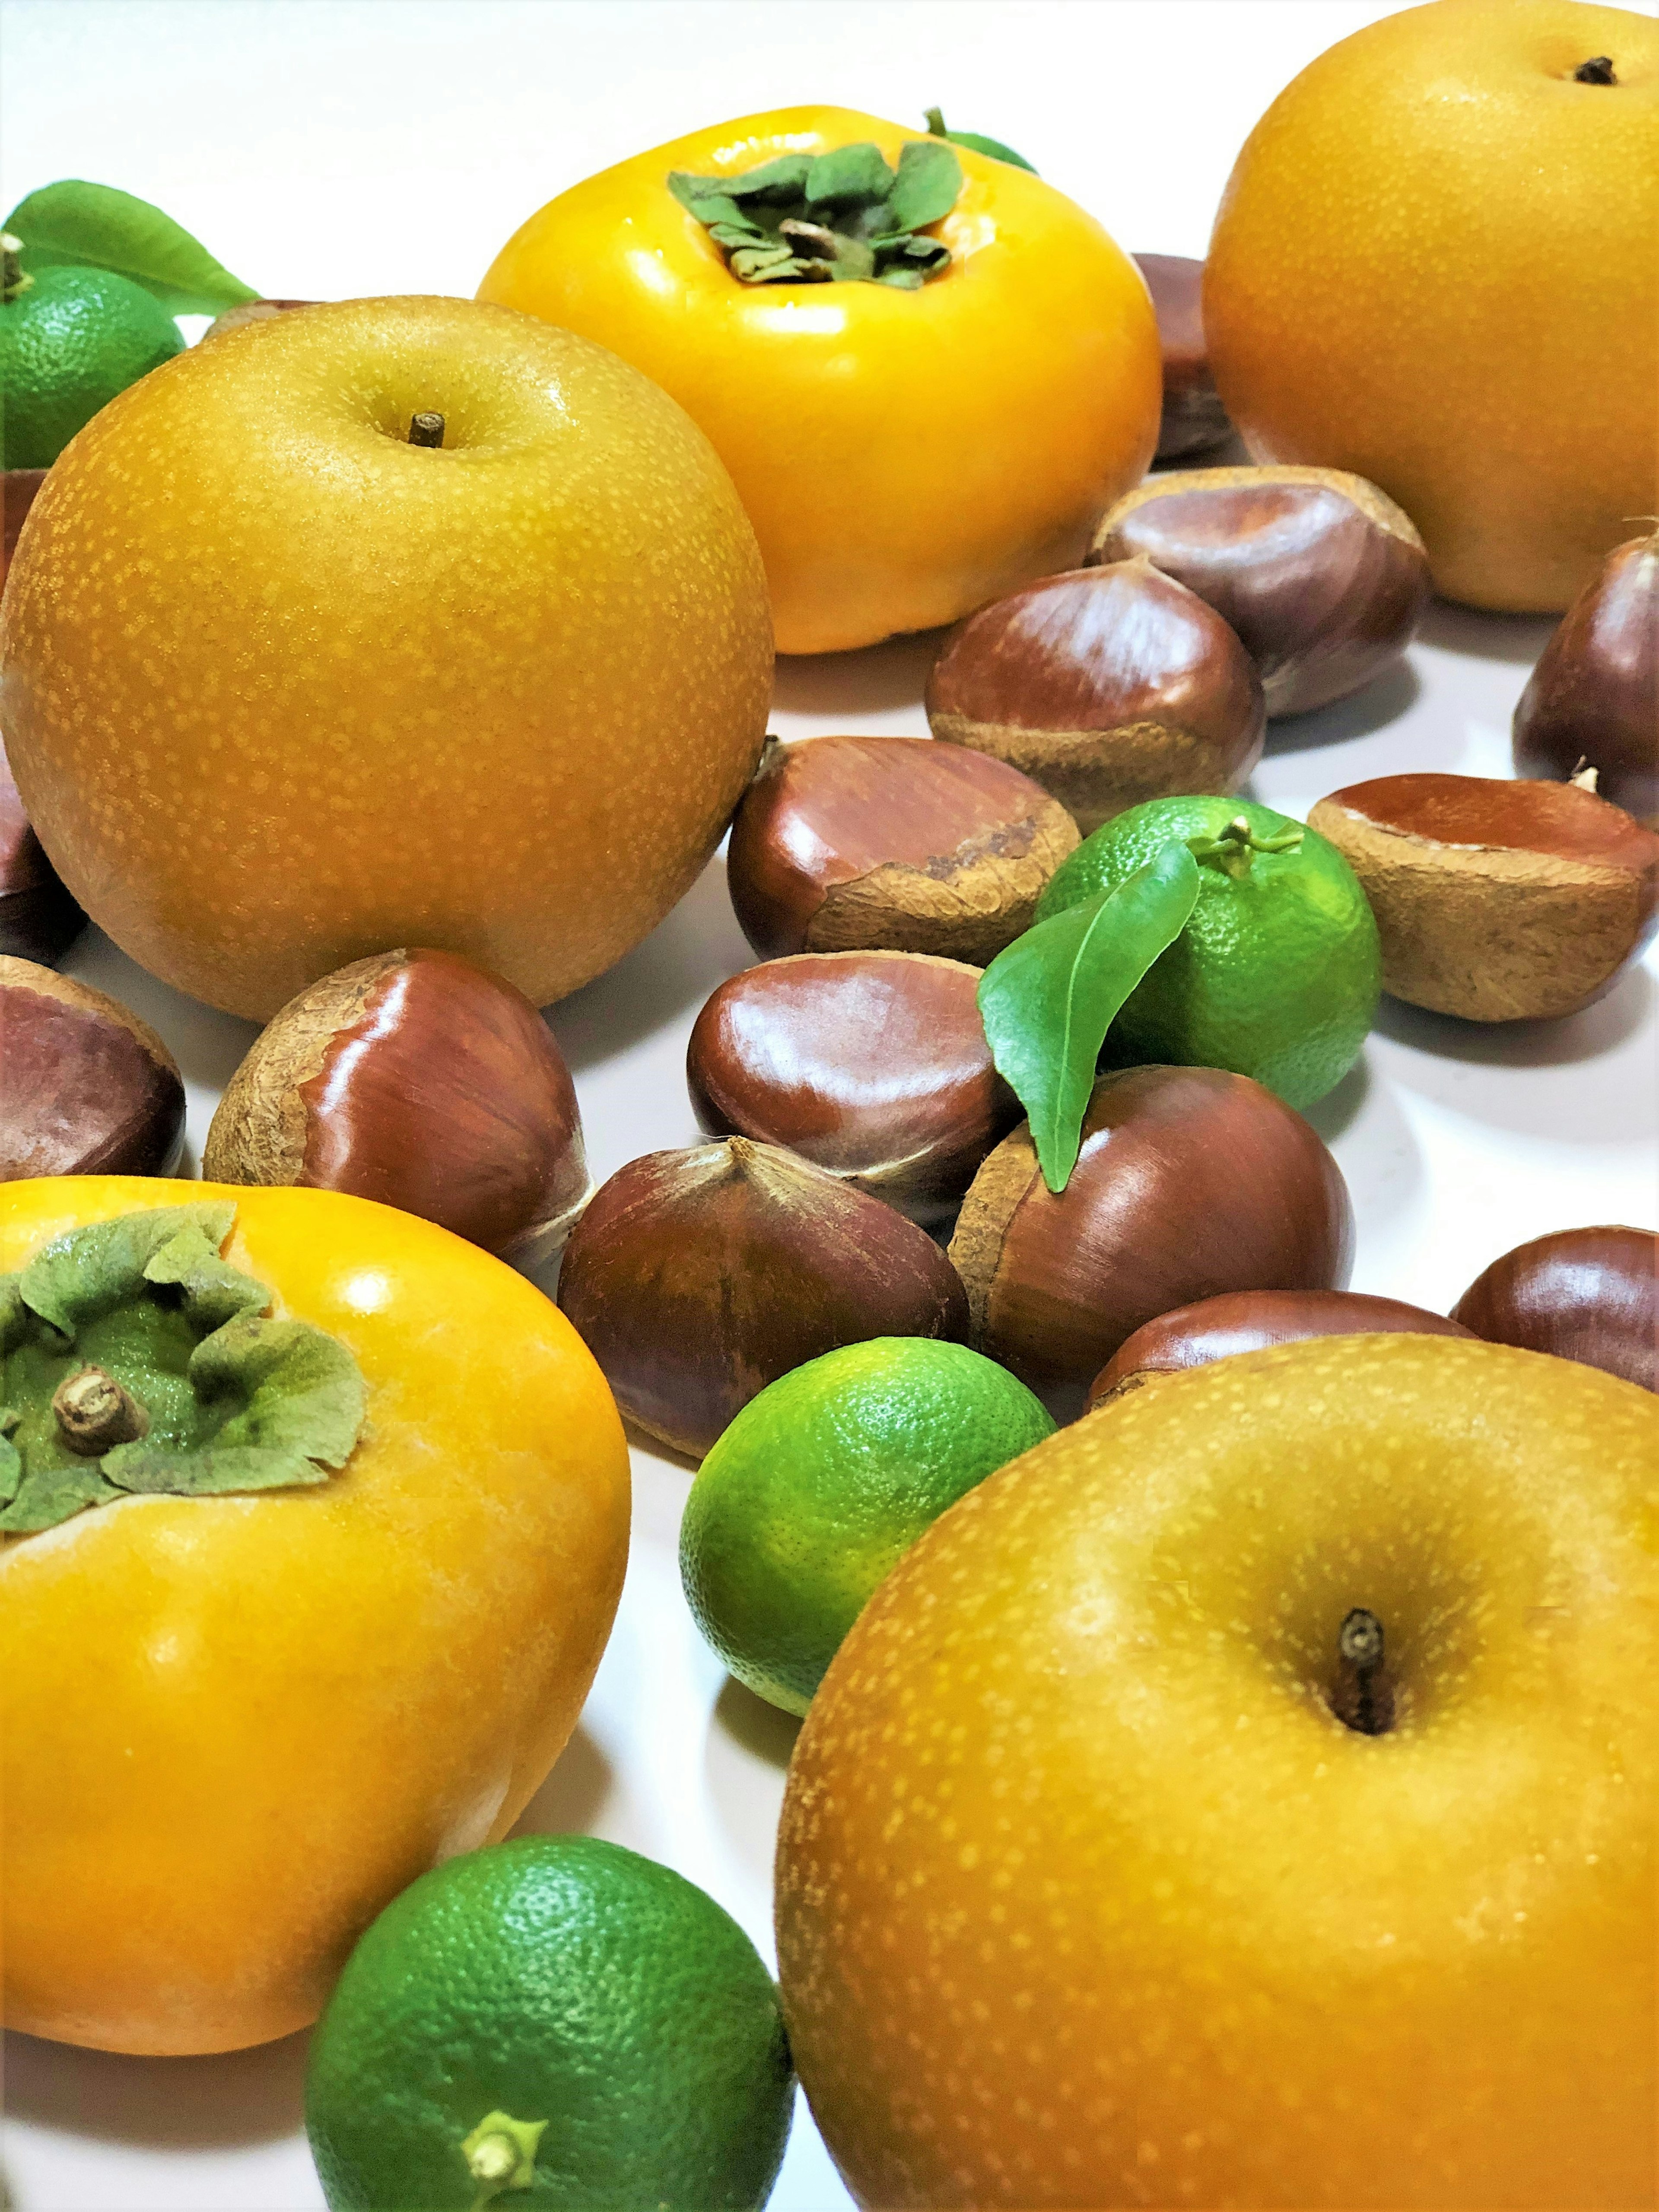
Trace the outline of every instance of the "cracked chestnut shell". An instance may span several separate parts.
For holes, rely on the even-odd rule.
[[[1102,519],[1085,565],[1106,565],[1144,556],[1204,599],[1237,633],[1261,678],[1268,716],[1304,713],[1353,694],[1401,657],[1415,634],[1431,595],[1431,582],[1424,542],[1407,514],[1366,478],[1333,468],[1279,465],[1222,467],[1165,473],[1130,491]]]
[[[1453,1308],[1453,1318],[1485,1340],[1587,1364],[1651,1391],[1659,1389],[1659,1235],[1628,1226],[1602,1225],[1556,1231],[1518,1246],[1488,1266]]]
[[[751,968],[718,987],[691,1031],[687,1060],[688,1085],[699,1125],[710,1135],[738,1134],[786,1148],[928,1226],[952,1214],[988,1152],[1022,1116],[1018,1099],[995,1072],[977,1007],[980,969],[928,955],[872,950],[789,957]]]
[[[86,915],[59,879],[27,819],[3,754],[0,750],[0,953],[52,965],[85,926]]]
[[[756,951],[768,958],[801,952],[878,948],[925,952],[983,966],[1029,926],[1038,897],[1054,869],[1078,842],[1077,829],[1062,807],[1029,779],[1002,763],[913,738],[830,735],[769,745],[733,819],[727,861],[728,887],[738,922]]]
[[[301,992],[273,1018],[234,1073],[213,1117],[203,1158],[207,1179],[231,1183],[303,1186],[349,1192],[422,1217],[521,1267],[539,1263],[560,1247],[589,1189],[578,1105],[570,1077],[555,1039],[530,1000],[502,979],[448,951],[401,948],[353,963]]]
[[[1333,1290],[1262,1291],[1227,1293],[1182,1306],[1146,1323],[1125,1341],[1091,1386],[1087,1410],[1093,1411],[1158,1376],[1181,1372],[1234,1354],[1311,1337],[1401,1333],[1467,1337],[1472,1333],[1457,1322],[1409,1304],[1382,1297]]]
[[[1267,719],[1261,684],[1249,655],[1227,623],[1192,591],[1141,557],[1045,578],[977,611],[951,636],[933,668],[927,690],[927,712],[935,737],[1006,762],[1036,781],[1067,809],[1085,835],[1132,805],[1158,797],[1237,790],[1261,754]]]
[[[0,954],[0,1181],[85,1174],[157,1175],[167,1172],[181,1146],[185,1106],[183,1082],[173,1055],[153,1030],[106,994],[30,961]]]
[[[645,1432],[688,1455],[702,1456],[744,1405],[783,1373],[840,1346],[896,1334],[963,1339],[969,1317],[963,1288],[946,1256],[924,1231],[889,1206],[785,1150],[734,1136],[699,1147],[653,1153],[629,1164],[599,1189],[573,1234],[562,1266],[557,1302],[599,1361],[625,1415]]]
[[[1180,458],[1224,443],[1234,430],[1210,374],[1201,312],[1202,261],[1182,256],[1138,252],[1133,256],[1149,287],[1156,314],[1163,359],[1163,409],[1156,459],[1162,460]]]
[[[1064,1193],[1050,1193],[1043,1182],[1027,1124],[1022,1124],[988,1157],[966,1198],[950,1251],[968,1291],[975,1344],[1042,1393],[1085,1389],[1134,1331],[1173,1309],[1233,1291],[1328,1291],[1346,1284],[1352,1248],[1352,1212],[1346,1184],[1334,1158],[1304,1117],[1249,1078],[1208,1068],[1150,1066],[1103,1076],[1096,1083],[1083,1124],[1081,1152]]]
[[[1659,837],[1591,792],[1570,783],[1509,781],[1426,772],[1376,779],[1334,793],[1310,810],[1309,825],[1334,844],[1354,869],[1377,919],[1385,991],[1409,1003],[1479,1022],[1561,1017],[1601,997],[1652,934],[1659,892]]]
[[[1521,777],[1569,778],[1583,764],[1596,769],[1599,795],[1659,830],[1659,536],[1658,532],[1620,544],[1608,556],[1599,574],[1573,603],[1543,651],[1516,707],[1512,732],[1515,767]]]

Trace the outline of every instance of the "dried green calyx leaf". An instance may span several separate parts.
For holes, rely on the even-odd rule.
[[[1152,964],[1184,928],[1200,895],[1199,864],[1185,844],[1173,840],[1125,882],[1036,924],[995,957],[981,978],[976,999],[995,1066],[1027,1109],[1032,1139],[1045,1182],[1055,1193],[1064,1190],[1078,1157],[1083,1121],[1094,1083],[1099,1055],[1111,1023]]]
[[[136,1493],[204,1495],[319,1483],[348,1460],[362,1430],[367,1393],[363,1376],[345,1345],[308,1323],[270,1318],[270,1291],[219,1256],[235,1216],[231,1202],[206,1202],[126,1214],[73,1231],[48,1246],[17,1273],[0,1278],[0,1532],[21,1534],[51,1528],[77,1512]],[[138,1417],[105,1431],[128,1438],[100,1453],[68,1419],[76,1385],[92,1382],[94,1404],[100,1376]]]
[[[950,252],[943,241],[923,234],[950,212],[962,188],[962,167],[950,147],[936,139],[907,143],[894,169],[872,143],[858,143],[816,156],[784,156],[731,178],[700,177],[686,172],[670,173],[668,188],[724,252],[732,274],[745,284],[863,281],[914,289],[949,265]]]
[[[116,188],[78,179],[64,179],[28,194],[13,210],[3,227],[21,240],[21,268],[26,274],[57,265],[108,270],[128,278],[152,294],[169,314],[217,313],[258,297],[257,292],[223,267],[191,234],[155,205]]]

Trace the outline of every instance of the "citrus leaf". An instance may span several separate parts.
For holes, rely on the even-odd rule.
[[[115,188],[78,179],[65,179],[42,188],[23,198],[7,219],[3,228],[23,240],[21,266],[31,274],[52,266],[87,267],[113,271],[135,282],[153,295],[169,314],[215,314],[260,296],[226,269],[185,229],[156,206]]]
[[[891,230],[909,233],[942,219],[952,209],[962,188],[963,174],[960,164],[948,144],[934,139],[908,142],[901,151],[896,178],[887,202]]]
[[[926,127],[933,137],[1003,161],[1035,175],[1038,173],[1034,165],[1004,143],[981,133],[948,130],[945,124],[941,111],[936,107],[925,111]]]
[[[1078,1158],[1082,1123],[1095,1080],[1097,1059],[1111,1022],[1154,962],[1179,936],[1196,903],[1200,887],[1199,866],[1185,844],[1173,841],[1123,884],[1034,926],[1000,953],[983,974],[976,998],[995,1066],[1025,1106],[1044,1183],[1055,1194],[1064,1189]]]

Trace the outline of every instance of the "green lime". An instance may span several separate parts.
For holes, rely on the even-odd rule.
[[[1328,1093],[1357,1060],[1375,1016],[1381,988],[1379,935],[1365,895],[1345,858],[1319,834],[1266,807],[1224,795],[1158,799],[1131,808],[1099,828],[1070,854],[1048,884],[1036,912],[1039,922],[1127,879],[1173,839],[1189,842],[1200,863],[1199,901],[1181,936],[1156,962],[1124,1005],[1107,1037],[1107,1063],[1209,1066],[1249,1075],[1299,1109]]]
[[[0,451],[4,469],[49,467],[76,433],[115,396],[157,365],[182,351],[184,343],[177,325],[149,292],[120,275],[85,267],[51,266],[38,272],[32,283],[0,304],[0,393],[3,394]]]
[[[380,1915],[354,1949],[312,2043],[306,2094],[307,2126],[327,2203],[336,2212],[470,2212],[503,2193],[506,2204],[609,2212],[739,2212],[764,2204],[781,2161],[792,2114],[793,2075],[775,1988],[748,1936],[704,1892],[666,1868],[618,1846],[587,1837],[517,1838],[451,1860],[416,1881]]]
[[[838,1647],[878,1583],[937,1516],[988,1476],[1054,1432],[1054,1425],[1039,1401],[1003,1367],[961,1345],[921,1338],[882,1338],[843,1347],[807,1363],[770,1384],[735,1418],[703,1461],[688,1498],[681,1529],[681,1571],[687,1597],[702,1631],[732,1674],[774,1705],[803,1715]]]

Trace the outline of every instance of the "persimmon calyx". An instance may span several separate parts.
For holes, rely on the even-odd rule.
[[[74,1230],[47,1245],[17,1273],[0,1277],[0,1534],[27,1534],[54,1527],[76,1514],[135,1494],[207,1495],[320,1483],[347,1462],[362,1429],[368,1385],[348,1347],[311,1323],[270,1317],[272,1291],[219,1256],[234,1220],[234,1204],[221,1201],[137,1211]]]
[[[817,155],[785,155],[732,177],[707,177],[676,170],[666,179],[669,190],[720,247],[732,276],[748,285],[861,281],[913,290],[948,268],[951,256],[945,241],[924,234],[951,210],[963,185],[962,167],[951,146],[935,138],[906,143],[894,169],[873,143],[860,142]]]

